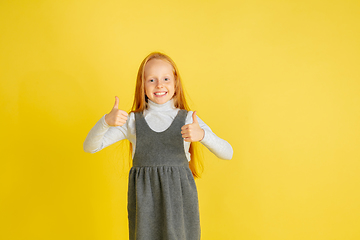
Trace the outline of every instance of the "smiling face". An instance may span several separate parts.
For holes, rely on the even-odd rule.
[[[175,78],[173,73],[173,69],[172,65],[168,62],[164,60],[158,59],[152,59],[146,63],[144,76],[145,86],[145,93],[148,98],[152,101],[158,104],[163,104],[170,100],[174,96],[175,90]]]

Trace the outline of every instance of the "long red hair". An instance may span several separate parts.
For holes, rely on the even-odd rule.
[[[147,108],[147,97],[145,93],[145,82],[144,78],[145,72],[145,67],[146,63],[153,59],[160,59],[166,61],[171,64],[173,68],[173,72],[175,79],[175,90],[173,98],[175,107],[180,109],[184,109],[190,112],[190,109],[186,101],[184,92],[180,76],[179,71],[175,63],[170,57],[163,53],[159,52],[152,52],[144,59],[140,65],[138,72],[136,81],[135,94],[131,112],[141,112]],[[191,156],[191,160],[189,162],[189,167],[191,170],[194,178],[200,178],[203,171],[203,163],[201,155],[200,157],[199,147],[197,143],[191,142],[189,150]],[[132,145],[130,142],[130,153],[132,150]]]

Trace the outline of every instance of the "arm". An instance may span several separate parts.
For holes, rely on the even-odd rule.
[[[127,122],[122,126],[112,127],[106,123],[105,119],[106,113],[95,125],[90,131],[87,136],[83,144],[83,148],[85,152],[91,153],[95,153],[112,144],[119,141],[127,138],[127,129],[129,118]]]

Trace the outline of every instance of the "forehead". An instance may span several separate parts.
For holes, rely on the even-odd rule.
[[[152,59],[146,63],[145,68],[145,77],[148,76],[152,75],[165,74],[173,74],[173,68],[171,64],[168,61],[160,59]]]

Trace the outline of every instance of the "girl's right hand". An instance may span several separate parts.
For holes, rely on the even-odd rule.
[[[107,124],[114,127],[117,126],[121,126],[125,124],[127,120],[128,114],[128,113],[122,110],[118,109],[119,99],[116,95],[115,98],[115,103],[111,112],[105,115],[105,120]]]

